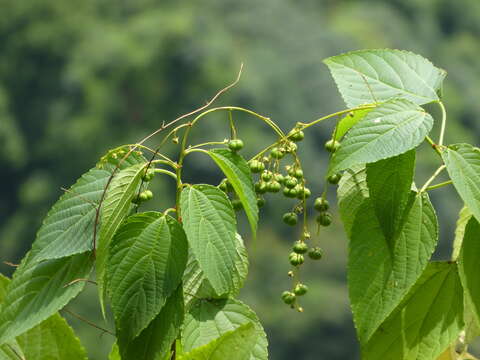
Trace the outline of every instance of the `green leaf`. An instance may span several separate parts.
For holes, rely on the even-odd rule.
[[[181,225],[171,217],[157,212],[146,212],[131,216],[121,225],[111,243],[107,264],[106,281],[106,289],[110,299],[115,319],[120,348],[138,335],[158,314],[167,300],[180,284],[187,260],[188,248],[186,237]]]
[[[10,340],[30,329],[49,317],[62,308],[83,289],[85,282],[79,281],[71,283],[75,280],[87,278],[92,268],[93,263],[91,254],[85,253],[63,258],[48,260],[28,266],[28,256],[17,269],[7,289],[7,293],[0,314],[0,344]]]
[[[233,280],[235,269],[235,260],[237,255],[236,244],[236,221],[234,212],[230,202],[225,194],[216,187],[209,185],[186,186],[182,191],[180,199],[183,224],[190,247],[201,269],[217,294],[224,295],[234,291],[235,285]]]
[[[112,360],[122,360],[120,356],[119,347],[118,349],[118,344],[115,342],[112,346],[111,353],[110,351],[109,358],[107,359]]]
[[[103,313],[104,311],[104,306],[105,288],[104,283],[106,262],[108,257],[108,252],[110,243],[115,233],[124,219],[128,214],[132,206],[131,201],[138,192],[146,163],[141,163],[126,168],[117,172],[110,184],[108,188],[101,208],[100,217],[101,229],[97,240],[96,267],[96,272],[100,302]]]
[[[373,360],[393,359],[402,360],[436,359],[451,345],[458,336],[463,327],[463,293],[458,274],[456,264],[452,263],[442,262],[440,263],[430,263],[423,273],[421,277],[400,305],[375,333],[369,342],[363,349],[362,354],[364,359]]]
[[[366,169],[364,165],[356,165],[344,172],[338,186],[337,193],[339,211],[343,225],[348,236],[351,236],[351,229],[358,211],[364,202],[365,199],[369,197],[369,193],[366,181]]]
[[[354,125],[346,135],[339,149],[334,153],[329,169],[329,175],[348,168],[353,165],[365,163],[370,163],[404,153],[416,147],[422,142],[433,126],[433,118],[420,107],[406,100],[394,99],[380,105],[367,114],[363,120]]]
[[[119,161],[119,157],[126,154],[128,147],[124,146],[111,150],[104,156],[105,162],[83,174],[71,188],[63,194],[50,210],[44,220],[38,232],[30,254],[30,261],[37,262],[43,260],[65,257],[93,250],[93,238],[96,210],[109,178]],[[135,151],[124,161],[119,166],[120,170],[136,164],[145,163],[146,159]],[[112,158],[115,154],[116,159]]]
[[[465,228],[464,238],[459,258],[459,272],[461,281],[466,294],[466,297],[473,313],[477,326],[480,326],[480,282],[478,276],[478,270],[480,266],[480,225],[476,218],[471,217]]]
[[[126,345],[122,351],[122,360],[135,360],[139,359],[146,360],[160,360],[170,353],[171,346],[179,334],[184,317],[184,303],[182,286],[180,285],[177,289],[168,299],[165,305],[155,319],[150,323],[148,327],[144,330],[131,342]],[[123,348],[122,343],[119,343],[121,348]]]
[[[0,360],[15,360],[24,359],[25,356],[17,341],[13,339],[0,346]],[[0,275],[0,309],[7,293],[7,287],[11,280],[1,274]]]
[[[436,67],[428,60],[418,55],[405,51],[386,49],[365,50],[355,51],[324,59],[324,62],[330,70],[340,92],[344,100],[349,107],[353,107],[365,104],[382,102],[394,98],[400,98],[408,100],[419,105],[439,100],[437,93],[446,75],[445,71]]]
[[[442,157],[454,186],[465,204],[480,222],[480,149],[469,144],[456,144],[448,147],[442,153]]]
[[[411,193],[411,186],[413,181],[415,162],[415,151],[412,150],[392,158],[381,160],[366,166],[367,176],[367,182],[369,193],[377,218],[386,238],[392,238],[401,224],[402,217]]]
[[[366,199],[358,211],[352,228],[349,247],[348,266],[348,279],[350,299],[358,336],[361,344],[366,344],[371,336],[401,301],[422,273],[428,262],[437,242],[438,234],[438,227],[434,210],[426,194],[420,195],[412,192],[406,209],[402,226],[393,237],[387,238],[384,234],[375,212],[371,199]]]
[[[228,332],[234,330],[247,323],[253,323],[257,334],[255,345],[249,351],[250,356],[244,359],[267,359],[268,355],[267,346],[268,346],[266,336],[260,323],[254,312],[247,306],[238,300],[230,299],[210,300],[212,301],[198,300],[192,305],[190,312],[186,315],[182,339],[183,351],[188,352],[207,344]]]
[[[72,329],[61,315],[55,314],[35,327],[19,336],[17,339],[25,355],[25,358],[29,360],[54,360],[58,359],[83,360],[87,360],[86,352],[75,335]]]
[[[233,187],[239,199],[242,203],[249,222],[254,238],[256,234],[258,219],[258,212],[257,199],[251,173],[250,168],[246,160],[238,154],[226,149],[214,149],[207,152],[223,172]]]
[[[353,126],[361,120],[365,118],[365,116],[373,109],[369,108],[360,110],[352,111],[352,115],[348,114],[341,119],[338,124],[334,133],[334,139],[339,141],[351,128]]]
[[[223,360],[227,359],[232,360],[245,360],[264,359],[258,357],[252,356],[252,350],[258,338],[254,324],[249,322],[232,331],[227,332],[219,338],[214,340],[208,344],[195,349],[188,353],[180,356],[178,360]]]
[[[188,308],[189,302],[195,298],[209,299],[221,297],[221,295],[217,294],[205,276],[192,252],[190,252],[186,270],[185,271],[183,281],[185,302]],[[238,295],[240,289],[242,288],[248,273],[248,255],[243,240],[237,232],[236,237],[236,248],[235,269],[232,275],[234,286],[231,293],[232,296]]]
[[[452,261],[456,261],[460,253],[462,245],[465,232],[465,228],[472,215],[471,211],[465,206],[459,211],[459,216],[456,223],[455,234],[454,243],[453,241]]]

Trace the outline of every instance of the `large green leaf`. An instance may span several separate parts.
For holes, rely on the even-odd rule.
[[[401,301],[417,280],[426,266],[436,245],[438,234],[438,227],[434,210],[426,194],[420,195],[412,192],[405,213],[403,223],[398,232],[392,237],[386,237],[383,232],[371,200],[367,198],[358,211],[352,228],[349,247],[348,266],[348,281],[351,304],[358,335],[361,344],[366,344],[371,336]]]
[[[186,270],[185,269],[183,284],[184,284],[185,302],[188,305],[192,299],[197,298],[207,299],[216,298],[222,295],[217,294],[205,276],[192,252],[190,252]],[[248,255],[243,240],[237,232],[236,237],[236,248],[235,269],[232,275],[233,283],[233,288],[230,295],[234,296],[238,294],[243,285],[248,273]]]
[[[430,263],[420,278],[401,304],[374,334],[369,342],[363,349],[363,359],[370,360],[381,360],[385,359],[398,360],[420,360],[435,359],[445,351],[458,336],[463,327],[463,293],[458,274],[456,264],[443,262],[441,263]]]
[[[12,280],[7,288],[7,293],[0,314],[0,344],[12,339],[42,322],[63,307],[84,288],[85,282],[80,280],[72,284],[73,280],[87,278],[92,268],[92,256],[88,252],[68,257],[43,261],[30,266],[26,265],[28,259],[24,260],[15,273]]]
[[[433,126],[433,118],[419,106],[406,100],[394,99],[380,105],[367,114],[363,120],[354,125],[346,135],[340,147],[334,154],[329,169],[330,174],[349,168],[353,165],[373,162],[401,154],[416,147],[422,142]]]
[[[182,339],[183,351],[188,352],[207,344],[228,332],[234,330],[247,323],[253,323],[257,334],[255,344],[249,351],[250,357],[244,358],[250,360],[268,359],[267,342],[266,336],[260,323],[254,312],[247,306],[238,300],[230,299],[220,299],[211,301],[197,300],[191,307],[190,312],[186,315]]]
[[[162,360],[170,351],[171,346],[179,334],[181,326],[183,322],[184,314],[184,309],[183,290],[181,284],[177,289],[168,299],[165,305],[155,319],[133,341],[123,346],[122,343],[119,343],[122,354],[121,360]]]
[[[460,211],[456,224],[455,232],[455,236],[453,244],[452,255],[452,261],[456,261],[460,253],[464,237],[465,232],[465,228],[467,224],[472,216],[472,214],[468,207],[464,206]]]
[[[337,126],[334,132],[334,140],[341,140],[343,137],[350,129],[353,126],[361,120],[365,118],[365,117],[373,108],[369,108],[367,109],[357,110],[345,116],[339,121]]]
[[[120,348],[138,335],[159,313],[165,303],[181,282],[187,259],[188,247],[184,231],[179,223],[171,217],[157,212],[146,212],[131,216],[120,226],[111,243],[106,272],[106,287],[110,300],[115,319]]]
[[[106,185],[116,165],[121,169],[140,163],[146,163],[145,158],[135,152],[119,165],[119,156],[126,153],[127,147],[120,147],[109,152],[105,157],[105,162],[90,170],[86,173],[66,192],[60,198],[53,206],[45,218],[30,252],[30,261],[39,261],[64,257],[92,250],[96,209],[98,206]]]
[[[459,271],[462,284],[465,291],[468,302],[472,307],[474,317],[476,321],[476,325],[480,326],[480,281],[478,277],[478,271],[480,267],[480,225],[476,218],[471,217],[465,228],[464,238],[459,258]]]
[[[475,217],[480,221],[480,149],[469,144],[456,144],[448,147],[442,153],[442,157],[454,186],[462,199]]]
[[[369,191],[369,195],[376,213],[377,218],[386,238],[393,238],[401,222],[403,214],[410,196],[413,179],[415,163],[415,151],[412,150],[392,158],[382,160],[367,165],[366,169],[367,173],[367,184]]]
[[[439,99],[437,93],[446,74],[444,70],[437,68],[428,60],[418,55],[405,51],[386,49],[370,49],[350,52],[325,59],[324,62],[329,68],[340,92],[344,100],[349,107],[353,107],[365,104],[382,102],[394,98],[402,98],[420,105],[434,101]]]
[[[142,177],[146,164],[141,163],[126,168],[117,172],[110,184],[107,190],[100,212],[100,220],[101,226],[98,238],[96,258],[96,272],[100,301],[103,312],[104,310],[104,303],[105,289],[104,285],[105,277],[105,269],[110,243],[115,233],[124,219],[128,214],[132,206],[131,202],[139,189]]]
[[[0,360],[15,360],[24,359],[25,357],[21,348],[16,339],[14,339],[7,342],[0,346]],[[11,280],[1,274],[0,275],[0,309],[6,296],[7,291],[7,287]]]
[[[258,211],[257,200],[251,173],[250,168],[245,159],[236,153],[226,149],[214,149],[207,152],[223,172],[232,185],[238,197],[242,203],[249,222],[254,237],[255,237],[258,220]]]
[[[24,353],[27,360],[55,360],[59,359],[78,360],[86,360],[87,358],[85,349],[81,345],[79,340],[75,335],[72,329],[61,315],[55,314],[44,321],[35,327],[19,336],[17,340]]]
[[[364,165],[356,165],[346,171],[345,171],[340,181],[337,192],[339,212],[347,235],[350,236],[352,227],[357,213],[363,204],[365,199],[369,197],[369,193],[366,181],[366,170]]]
[[[178,360],[240,360],[263,359],[258,357],[252,357],[252,350],[258,340],[258,336],[254,324],[250,322],[244,324],[232,331],[226,332],[225,334],[206,345],[197,348],[186,354],[182,354]]]
[[[217,294],[222,295],[232,292],[236,288],[233,279],[235,271],[235,260],[237,256],[236,237],[236,221],[234,212],[230,202],[224,192],[211,185],[197,185],[185,187],[182,192],[180,199],[183,225],[191,249],[202,271]]]

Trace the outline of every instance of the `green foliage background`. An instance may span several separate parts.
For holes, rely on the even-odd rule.
[[[16,263],[30,247],[42,218],[62,192],[60,188],[69,186],[108,149],[123,143],[134,142],[162,124],[203,104],[220,88],[232,80],[243,61],[245,65],[241,83],[217,103],[246,106],[275,119],[286,131],[298,121],[307,121],[342,108],[343,104],[327,69],[321,62],[323,58],[353,49],[390,47],[415,51],[449,71],[444,88],[445,101],[449,115],[449,130],[446,141],[479,143],[480,133],[478,90],[480,86],[480,42],[480,3],[476,0],[367,0],[363,1],[347,0],[302,1],[274,0],[215,1],[89,0],[78,2],[59,0],[18,1],[0,0],[0,260]],[[248,223],[244,217],[243,235],[251,253],[250,275],[241,296],[256,310],[268,331],[271,359],[358,359],[346,288],[346,238],[336,215],[334,225],[320,235],[326,253],[325,260],[308,266],[303,278],[311,290],[304,303],[305,314],[288,311],[279,299],[279,293],[289,286],[287,256],[295,235],[281,223],[282,205],[271,205],[282,200],[272,199],[263,210],[258,239],[253,243],[249,238]],[[334,123],[330,123],[309,131],[301,151],[314,194],[320,192],[328,161],[322,147]],[[444,237],[453,237],[453,228],[460,205],[451,187],[432,192],[432,201],[441,211],[439,220]],[[105,359],[112,339],[67,314],[64,314],[78,332],[92,359]],[[240,134],[252,154],[274,138],[261,124],[236,114]],[[200,156],[187,163],[186,175],[197,181],[216,182],[221,176],[212,161]],[[69,309],[104,326],[95,295],[96,289],[90,287]],[[156,197],[150,206],[152,210],[166,208],[173,200],[173,184],[163,178],[152,183]],[[223,140],[228,129],[225,118],[204,123],[195,135],[198,139]],[[426,171],[416,173],[421,183],[434,168],[432,151],[425,151],[418,164]],[[449,249],[440,244],[436,258],[446,258]],[[0,272],[10,275],[13,268],[1,263]]]

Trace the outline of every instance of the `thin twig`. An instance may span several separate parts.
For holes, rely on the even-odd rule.
[[[77,278],[79,279],[75,279],[68,283],[63,286],[66,287],[67,287],[72,285],[78,282],[82,282],[81,281],[89,283],[96,285],[98,285],[97,282],[84,278]]]
[[[243,69],[243,63],[242,63],[235,81],[219,91],[204,105],[190,112],[180,116],[167,124],[163,123],[161,127],[156,130],[152,133],[145,137],[129,150],[125,156],[121,159],[113,170],[111,175],[108,180],[102,193],[102,195],[97,208],[96,209],[93,239],[93,255],[96,256],[96,249],[97,227],[99,221],[101,205],[102,205],[109,186],[116,172],[125,159],[127,159],[136,148],[154,136],[182,120],[190,116],[202,111],[207,108],[223,94],[236,85],[240,80]],[[158,153],[160,149],[158,148],[152,156],[147,165],[146,170],[149,168],[151,163]],[[143,185],[143,178],[142,183]]]
[[[446,167],[446,165],[441,165],[434,173],[426,182],[423,186],[419,192],[421,193],[425,191],[428,187],[434,180]]]
[[[65,308],[62,310],[66,312],[76,318],[97,329],[102,331],[103,333],[107,333],[115,337],[116,335],[112,332],[107,329],[101,327],[92,322],[73,312]]]
[[[18,267],[19,265],[20,264],[15,264],[8,261],[3,261],[4,264],[12,267]]]

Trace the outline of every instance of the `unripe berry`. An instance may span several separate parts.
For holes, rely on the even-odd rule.
[[[330,213],[326,212],[323,212],[319,214],[316,219],[319,224],[323,226],[329,226],[332,222],[332,217]]]
[[[294,252],[291,252],[289,255],[289,260],[290,264],[294,266],[298,266],[304,263],[304,257],[302,254],[298,254]]]
[[[231,151],[235,152],[241,150],[244,146],[244,144],[242,140],[238,139],[233,139],[229,141],[228,146]]]
[[[296,213],[292,212],[288,212],[283,215],[283,219],[284,223],[291,226],[295,226],[296,225],[298,221],[298,217]]]
[[[317,199],[316,197],[314,204],[314,208],[318,211],[322,212],[323,211],[327,211],[329,208],[329,201],[322,197],[318,197]]]
[[[319,247],[314,247],[309,250],[308,255],[311,259],[315,260],[319,260],[322,258],[323,254],[323,252],[321,248]]]
[[[308,251],[308,247],[306,243],[302,241],[299,240],[295,242],[293,246],[293,251],[298,254],[303,254],[307,252]]]
[[[337,151],[340,146],[340,144],[338,141],[331,139],[332,140],[328,140],[325,144],[325,149],[330,152],[332,153],[336,151]]]
[[[335,185],[338,184],[341,178],[341,175],[337,173],[338,174],[334,174],[327,177],[327,181],[331,184]]]
[[[299,283],[295,286],[293,293],[297,296],[301,296],[305,295],[308,291],[308,287],[306,285]]]
[[[296,299],[296,298],[295,294],[289,291],[284,291],[281,296],[282,299],[285,304],[289,305],[294,303]]]

